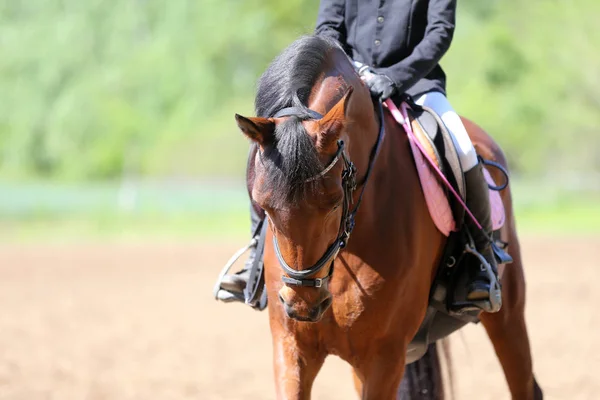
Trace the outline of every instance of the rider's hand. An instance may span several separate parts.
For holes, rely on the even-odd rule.
[[[383,100],[385,100],[392,96],[396,91],[396,86],[394,82],[387,76],[382,74],[371,73],[369,74],[364,74],[362,77],[363,80],[369,88],[373,96],[379,97]]]

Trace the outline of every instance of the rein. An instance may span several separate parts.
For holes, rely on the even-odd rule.
[[[323,256],[312,267],[302,270],[295,270],[287,264],[281,253],[276,236],[273,234],[273,242],[276,256],[286,275],[282,275],[282,281],[286,284],[295,286],[319,288],[327,284],[333,273],[333,267],[334,261],[341,249],[345,248],[347,244],[355,225],[355,217],[360,207],[365,190],[373,169],[374,164],[380,149],[380,145],[385,134],[382,103],[379,101],[380,128],[377,141],[371,152],[368,167],[363,180],[360,184],[362,188],[354,209],[350,210],[350,206],[354,203],[353,194],[357,188],[356,177],[356,168],[354,164],[349,158],[345,150],[345,144],[342,140],[338,140],[338,150],[332,161],[318,174],[306,180],[307,183],[323,177],[334,167],[341,158],[344,164],[342,175],[342,182],[344,195],[342,216],[338,236],[325,252]],[[274,118],[288,116],[304,116],[308,113],[312,119],[322,119],[322,115],[312,110],[307,110],[295,107],[289,107],[281,110],[273,116]],[[307,278],[322,270],[327,265],[331,266],[328,275],[323,278]]]

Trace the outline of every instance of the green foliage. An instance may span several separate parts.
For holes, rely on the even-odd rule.
[[[233,113],[252,114],[255,83],[271,59],[299,35],[312,32],[318,4],[314,1],[298,0],[277,1],[165,0],[32,0],[0,2],[0,177],[81,180],[111,179],[126,173],[147,176],[240,176],[244,169],[248,142],[236,130]],[[510,159],[513,170],[537,175],[546,170],[600,170],[600,47],[600,34],[595,21],[600,5],[596,0],[496,1],[465,0],[459,3],[457,30],[452,48],[442,62],[449,77],[449,98],[460,113],[476,121],[497,138]]]
[[[511,162],[512,169],[520,172],[538,175],[544,172],[598,170],[600,154],[600,115],[597,111],[600,104],[600,31],[594,28],[594,15],[600,11],[600,3],[587,0],[518,2],[514,1],[494,2],[495,8],[491,17],[483,21],[465,7],[461,8],[454,43],[443,63],[448,72],[450,99],[459,111],[479,123],[500,142]]]

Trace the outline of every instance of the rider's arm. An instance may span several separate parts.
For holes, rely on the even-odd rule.
[[[316,24],[315,33],[317,35],[324,35],[332,37],[342,44],[344,46],[346,39],[346,30],[344,22],[345,4],[345,0],[321,0],[320,2]]]
[[[373,68],[374,72],[386,75],[393,80],[397,87],[399,92],[402,93],[411,87],[430,72],[439,62],[450,46],[453,37],[455,26],[455,22],[456,0],[431,0],[428,7],[427,26],[423,40],[417,45],[412,53],[400,62],[392,66],[384,68]]]

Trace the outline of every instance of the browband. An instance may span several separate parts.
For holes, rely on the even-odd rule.
[[[323,118],[323,115],[313,110],[307,108],[293,107],[289,107],[281,109],[272,117],[277,118],[292,116],[301,116],[307,114],[313,119],[318,120]]]

